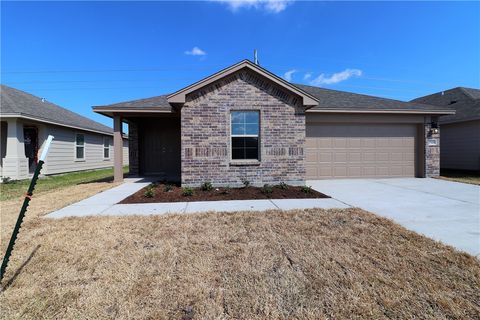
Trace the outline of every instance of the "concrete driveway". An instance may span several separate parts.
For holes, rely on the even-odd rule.
[[[398,179],[371,179],[349,180],[316,180],[306,182],[315,189],[349,205],[362,208],[369,211],[391,219],[407,228],[477,256],[480,256],[480,187],[472,185],[435,179],[402,178]]]

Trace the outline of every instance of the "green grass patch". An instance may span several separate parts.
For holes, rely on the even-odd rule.
[[[43,192],[84,183],[89,183],[99,181],[113,181],[113,168],[103,169],[83,171],[48,176],[40,178],[35,189],[35,193]],[[12,181],[8,183],[4,183],[0,184],[0,201],[3,201],[23,196],[27,190],[30,183],[30,179],[26,179],[27,180]],[[124,166],[124,173],[128,173],[128,166]]]

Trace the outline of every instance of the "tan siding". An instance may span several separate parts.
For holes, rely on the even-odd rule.
[[[458,123],[446,124],[441,125],[441,131],[440,164],[441,168],[450,169],[473,170],[480,170],[480,120],[472,121]]]
[[[103,135],[95,133],[77,130],[56,126],[49,126],[45,128],[45,137],[49,134],[55,136],[48,154],[43,172],[45,174],[54,174],[74,171],[113,167],[113,137],[109,136],[110,140],[110,159],[103,159]],[[85,137],[85,160],[75,160],[75,137],[76,133],[82,133]],[[128,143],[124,145],[124,165],[128,164]]]

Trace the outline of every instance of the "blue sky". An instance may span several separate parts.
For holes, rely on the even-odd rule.
[[[91,106],[153,96],[172,92],[245,58],[252,59],[254,47],[258,50],[260,64],[276,74],[297,83],[312,84],[329,88],[405,100],[457,86],[480,87],[480,4],[476,2],[455,3],[447,2],[347,2],[257,1],[239,1],[234,5],[226,1],[186,2],[1,2],[1,82],[41,97],[108,125],[112,120],[91,112]]]

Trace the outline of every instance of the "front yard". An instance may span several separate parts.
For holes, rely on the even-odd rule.
[[[137,319],[154,318],[198,319],[211,318],[275,319],[282,318],[464,318],[478,319],[480,315],[480,264],[477,259],[407,230],[392,222],[359,209],[331,210],[313,209],[309,210],[194,214],[188,215],[72,218],[55,220],[39,218],[45,213],[103,189],[105,185],[95,183],[76,186],[41,194],[33,199],[2,286],[7,286],[0,294],[1,318],[52,318],[73,319],[80,318]],[[2,202],[2,254],[19,208],[12,201]]]
[[[93,170],[85,171],[81,171],[63,174],[48,176],[40,178],[35,190],[35,194],[59,189],[75,185],[101,181],[113,181],[113,168],[108,168],[106,169]],[[30,183],[30,179],[24,179],[26,180],[12,181],[5,183],[0,183],[0,201],[2,201],[22,197],[25,193]],[[124,166],[124,173],[128,173],[128,166]]]

